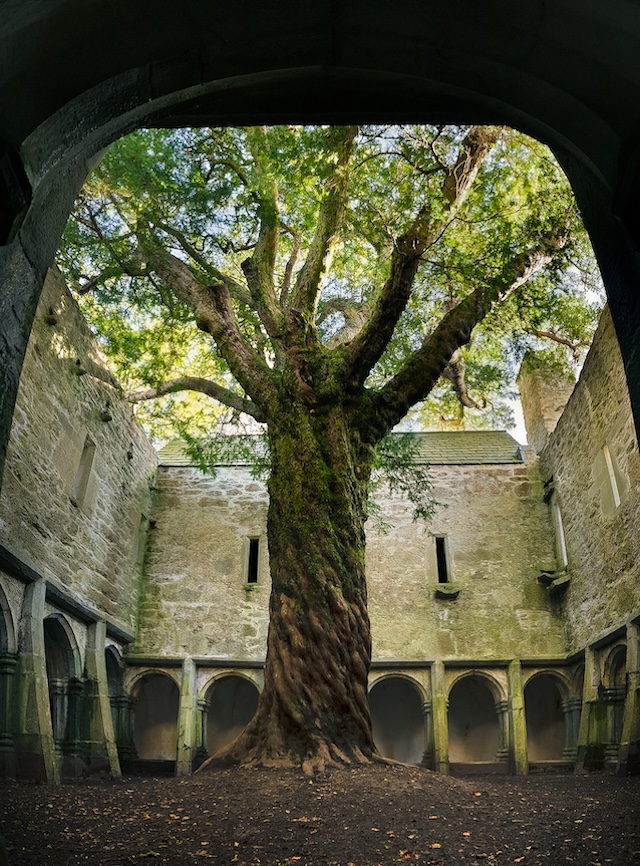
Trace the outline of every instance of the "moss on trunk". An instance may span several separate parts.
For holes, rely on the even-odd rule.
[[[300,765],[309,773],[328,764],[367,761],[374,753],[367,693],[367,683],[371,649],[364,562],[367,489],[373,451],[355,437],[341,408],[316,416],[303,406],[285,406],[269,429],[272,465],[269,487],[268,537],[272,580],[269,633],[264,686],[255,717],[240,738],[214,759]]]

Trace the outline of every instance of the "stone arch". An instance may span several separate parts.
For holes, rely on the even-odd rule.
[[[369,702],[371,711],[374,742],[379,752],[384,756],[407,763],[419,763],[423,760],[425,748],[424,695],[420,684],[411,677],[399,674],[390,674],[378,678],[369,691]]]
[[[53,735],[56,747],[61,750],[63,742],[71,736],[70,723],[74,714],[70,710],[70,702],[72,683],[79,683],[80,664],[78,647],[72,630],[64,615],[57,613],[46,616],[43,622],[45,657]]]
[[[12,613],[8,600],[2,586],[0,586],[0,653],[17,653],[16,631]]]
[[[505,759],[506,726],[504,721],[506,705],[503,689],[497,680],[483,672],[471,671],[462,674],[454,680],[450,688],[448,698],[449,758],[450,763],[471,764],[494,763]]]
[[[254,681],[249,677],[240,673],[234,672],[216,676],[209,681],[204,692],[203,744],[207,753],[212,755],[234,740],[251,721],[257,708],[259,691]]]
[[[137,756],[141,761],[168,762],[175,762],[177,751],[177,729],[179,706],[179,689],[174,678],[164,671],[154,670],[147,670],[135,677],[129,689],[133,700],[133,740]]]
[[[624,706],[627,689],[627,648],[626,643],[619,643],[611,649],[604,660],[603,671],[602,696],[606,704],[607,710],[608,729],[607,738],[608,742],[605,751],[605,763],[610,766],[617,758],[617,751],[622,738],[622,732],[624,716]]]
[[[569,696],[571,692],[570,683],[555,671],[542,671],[534,674],[528,679],[524,687],[525,710],[527,730],[527,754],[530,762],[557,761],[564,759],[567,742],[567,717]]]
[[[635,253],[640,233],[635,204],[640,186],[640,164],[635,133],[640,117],[636,96],[640,75],[622,60],[634,54],[640,34],[640,12],[621,0],[584,6],[560,0],[548,8],[523,6],[507,17],[500,0],[487,0],[480,15],[474,0],[413,6],[409,15],[396,5],[353,2],[337,11],[328,4],[302,3],[293,19],[285,6],[269,10],[257,3],[242,12],[225,1],[204,13],[202,0],[189,0],[189,14],[166,2],[150,14],[147,2],[126,10],[126,18],[139,26],[119,27],[126,0],[118,0],[97,19],[88,0],[51,4],[35,0],[0,24],[0,57],[7,58],[0,104],[4,138],[28,199],[27,177],[33,189],[32,204],[17,245],[0,262],[0,277],[17,319],[0,328],[0,343],[13,347],[0,394],[0,462],[4,453],[21,360],[42,278],[52,259],[70,206],[86,173],[86,161],[109,142],[142,124],[171,126],[233,123],[371,121],[489,122],[510,124],[550,144],[565,165],[598,253],[627,372],[636,419],[640,418],[640,362],[632,353],[640,332],[640,307],[630,290],[639,277]],[[6,231],[11,235],[20,218],[19,204],[11,203]]]
[[[603,686],[607,689],[622,689],[626,691],[626,669],[627,649],[626,644],[621,643],[612,648],[607,655],[604,661],[603,670]]]

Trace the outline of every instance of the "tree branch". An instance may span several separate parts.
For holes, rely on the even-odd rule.
[[[442,377],[447,379],[452,385],[455,393],[462,407],[476,409],[485,409],[487,404],[486,399],[479,403],[471,398],[468,392],[465,375],[466,367],[463,356],[458,348],[453,354],[448,365],[443,369]]]
[[[455,165],[448,169],[441,188],[445,206],[444,213],[435,217],[427,204],[422,207],[405,233],[396,239],[392,253],[389,276],[377,295],[369,318],[361,330],[348,347],[347,356],[352,387],[359,387],[384,351],[407,304],[421,259],[425,251],[437,241],[464,203],[482,163],[500,135],[499,128],[472,127],[463,140]]]
[[[566,338],[560,336],[554,332],[542,330],[527,329],[526,333],[542,339],[548,339],[566,347],[571,351],[575,359],[578,359],[580,348],[589,348],[592,342],[584,340],[573,342]]]
[[[554,232],[545,238],[534,250],[524,252],[512,259],[497,276],[468,295],[446,314],[432,333],[425,338],[420,348],[409,357],[398,372],[379,392],[376,401],[377,407],[389,430],[397,423],[411,407],[428,395],[459,348],[469,342],[473,328],[484,318],[494,305],[501,303],[551,261],[566,244],[568,236],[568,225],[562,225]]]
[[[213,337],[220,353],[243,389],[255,402],[261,411],[265,412],[273,397],[272,373],[260,353],[256,352],[240,330],[232,305],[231,296],[228,287],[224,284],[205,286],[198,281],[184,262],[169,253],[157,244],[143,246],[141,254],[148,264],[171,288],[178,298],[192,310],[198,327]]]
[[[281,333],[282,316],[276,299],[274,281],[274,271],[279,241],[280,213],[278,187],[272,172],[268,168],[264,158],[268,148],[268,136],[265,126],[247,129],[247,137],[258,181],[258,207],[259,231],[257,244],[252,256],[243,261],[241,266],[247,281],[255,309],[269,336],[276,337]]]
[[[315,234],[312,239],[306,259],[298,275],[295,285],[292,307],[302,312],[310,320],[315,319],[315,309],[320,281],[329,266],[337,234],[344,215],[347,191],[348,168],[358,127],[337,127],[331,130],[330,137],[336,156],[334,171],[325,183],[325,194],[320,204]]]
[[[165,382],[154,388],[140,389],[126,394],[126,398],[129,402],[138,403],[157,398],[171,393],[175,393],[187,390],[201,393],[214,399],[228,407],[252,416],[257,422],[264,422],[266,418],[259,408],[249,399],[231,390],[205,378],[190,376],[183,376]]]

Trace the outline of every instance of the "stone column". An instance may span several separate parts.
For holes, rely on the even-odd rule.
[[[496,760],[502,763],[509,762],[509,745],[510,741],[509,730],[510,726],[509,705],[508,700],[495,701],[495,707],[499,723],[499,742]]]
[[[115,739],[118,755],[121,762],[131,761],[135,759],[136,755],[133,733],[133,701],[125,694],[121,694],[110,699],[111,706],[115,713]]]
[[[422,705],[422,710],[424,729],[424,739],[425,747],[421,763],[430,769],[434,768],[435,759],[434,754],[433,724],[432,701],[425,701]]]
[[[607,735],[604,753],[605,763],[605,768],[612,772],[616,772],[617,768],[619,751],[622,733],[622,729],[626,691],[625,687],[611,687],[600,690],[602,697],[606,705],[607,715]]]
[[[47,679],[43,623],[46,586],[44,580],[40,579],[26,586],[19,630],[19,654],[17,674],[16,744],[17,750],[17,775],[21,778],[29,778],[56,784],[60,781],[60,770],[55,749]]]
[[[583,773],[587,772],[594,759],[594,753],[599,744],[593,742],[592,728],[596,726],[598,700],[596,674],[596,652],[588,646],[585,650],[585,668],[581,717],[578,737],[575,773]]]
[[[434,767],[435,771],[445,775],[449,774],[448,739],[448,703],[446,690],[444,661],[436,660],[431,667],[432,719],[433,723]]]
[[[516,775],[526,775],[528,771],[527,738],[524,693],[521,664],[519,659],[514,659],[509,663],[508,672],[509,706],[509,766]]]
[[[582,700],[579,698],[572,698],[562,701],[562,711],[564,715],[565,723],[565,746],[563,752],[563,758],[568,761],[575,763],[577,756],[577,748],[580,726],[580,719],[582,707]]]
[[[61,775],[67,778],[74,778],[81,777],[84,773],[84,766],[82,758],[82,721],[83,701],[85,688],[82,680],[74,678],[66,684],[65,690],[67,702],[66,711],[66,724],[61,747],[62,756]]]
[[[0,655],[0,778],[15,778],[16,772],[16,762],[15,745],[13,733],[14,727],[13,709],[15,702],[13,698],[14,688],[14,677],[17,665],[17,654],[2,651]]]
[[[627,654],[626,658],[627,676],[627,687],[624,707],[621,738],[615,771],[619,775],[625,775],[631,771],[636,772],[640,771],[640,626],[630,624],[627,628]]]
[[[88,759],[92,769],[107,769],[112,777],[119,778],[121,773],[108,689],[108,682],[105,658],[106,624],[103,620],[89,625],[86,658],[86,667],[88,682],[87,710],[88,720]]]
[[[178,736],[176,760],[176,776],[185,776],[191,774],[196,748],[196,712],[197,702],[196,679],[196,666],[192,658],[185,658],[183,662],[178,721]]]
[[[206,731],[209,703],[206,699],[197,699],[196,722],[196,739],[195,743],[196,757],[198,764],[202,763],[208,756]]]

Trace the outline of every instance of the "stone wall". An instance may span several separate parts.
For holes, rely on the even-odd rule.
[[[578,383],[557,426],[541,456],[546,481],[552,484],[551,505],[559,509],[564,530],[570,582],[566,590],[564,608],[570,652],[579,651],[608,632],[622,626],[640,611],[640,535],[638,531],[640,502],[640,458],[622,362],[610,315],[606,309]]]
[[[56,270],[49,273],[36,317],[23,370],[0,499],[0,546],[73,600],[130,633],[135,629],[139,572],[144,551],[146,522],[150,506],[150,487],[156,470],[156,457],[143,431],[136,424],[130,406],[120,397],[116,382],[107,370],[88,327]]]
[[[498,659],[563,656],[565,648],[558,608],[536,579],[541,569],[553,567],[554,555],[548,509],[543,500],[536,460],[492,465],[433,465],[436,500],[442,503],[430,525],[413,521],[411,512],[400,499],[382,499],[382,519],[389,527],[385,533],[370,525],[367,537],[367,570],[374,659],[418,659],[437,658]],[[267,503],[266,488],[243,466],[220,467],[214,479],[185,466],[164,466],[159,471],[146,564],[138,641],[134,651],[143,656],[212,657],[243,660],[264,658],[268,620],[269,575],[265,535]],[[248,546],[250,538],[261,538],[259,578],[256,584],[247,583]],[[444,537],[451,581],[445,586],[438,583],[435,536]]]

